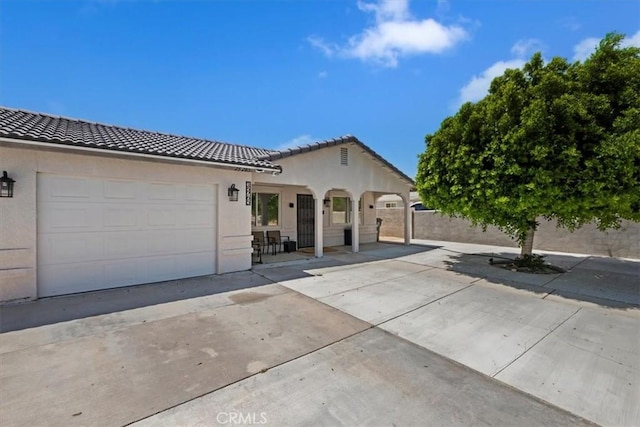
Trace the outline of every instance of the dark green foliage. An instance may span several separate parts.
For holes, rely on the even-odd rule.
[[[508,70],[492,82],[488,95],[478,103],[465,103],[455,115],[444,120],[437,132],[426,136],[427,149],[420,157],[416,182],[422,202],[449,215],[466,218],[480,226],[495,225],[522,243],[529,232],[537,227],[536,218],[556,219],[559,224],[572,230],[594,220],[601,229],[617,227],[621,218],[640,222],[640,48],[620,48],[623,35],[611,34],[602,40],[596,52],[583,63],[568,63],[566,59],[556,57],[546,64],[538,52],[521,70]]]

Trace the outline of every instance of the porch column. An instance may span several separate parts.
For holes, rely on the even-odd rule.
[[[315,256],[319,258],[324,256],[323,255],[323,199],[321,198],[324,193],[317,195],[317,192],[315,200],[315,222],[314,226],[315,238]]]
[[[352,252],[355,253],[359,252],[359,220],[358,201],[353,198],[351,200],[351,210],[352,216],[351,214],[352,219],[351,223],[352,223],[351,227],[352,239]]]
[[[404,225],[404,245],[410,245],[411,236],[412,214],[412,210],[410,206],[410,198],[408,194],[403,196],[404,202],[404,212],[405,216]]]

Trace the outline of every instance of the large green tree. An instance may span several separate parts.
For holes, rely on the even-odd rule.
[[[521,69],[510,69],[492,82],[487,96],[478,102],[464,104],[455,115],[444,120],[437,132],[426,136],[426,150],[420,157],[416,182],[419,194],[424,202],[446,214],[465,218],[480,226],[495,225],[519,241],[523,255],[531,254],[534,234],[540,217],[557,220],[559,225],[573,230],[588,222],[595,222],[601,230],[619,226],[621,218],[640,222],[640,48],[621,46],[625,36],[610,33],[601,41],[594,54],[583,62],[569,63],[566,59],[556,57],[545,64],[539,52]]]

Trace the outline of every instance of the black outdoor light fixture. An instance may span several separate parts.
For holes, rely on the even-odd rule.
[[[3,170],[3,174],[0,178],[0,197],[7,197],[9,198],[13,197],[13,187],[15,182],[12,178],[8,177],[7,172]]]
[[[231,187],[228,188],[228,193],[229,201],[238,201],[239,189],[236,188],[234,183],[233,185],[232,183]]]

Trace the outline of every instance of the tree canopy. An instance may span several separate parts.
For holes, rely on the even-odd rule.
[[[416,182],[418,191],[424,202],[446,214],[466,218],[480,226],[495,225],[523,244],[537,227],[536,218],[556,219],[559,225],[571,230],[593,221],[601,230],[619,226],[620,218],[640,222],[640,48],[621,46],[625,36],[610,33],[602,40],[594,53],[583,62],[570,63],[564,58],[556,57],[545,63],[540,53],[536,53],[522,69],[510,69],[492,81],[488,95],[477,103],[465,103],[454,116],[446,118],[436,132],[426,136],[426,151],[420,155]]]

